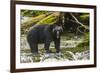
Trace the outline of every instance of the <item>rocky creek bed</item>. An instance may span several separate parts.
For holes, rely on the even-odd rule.
[[[76,39],[68,40],[63,39],[61,42],[61,52],[59,53],[55,53],[45,54],[44,52],[44,48],[43,50],[44,45],[42,44],[43,45],[39,45],[39,54],[37,55],[33,55],[30,51],[29,46],[27,42],[26,37],[24,34],[22,37],[21,35],[21,53],[20,62],[23,63],[27,63],[42,62],[46,62],[61,61],[68,61],[72,60],[70,61],[81,60],[89,60],[89,56],[90,52],[89,51],[89,47],[85,47],[77,48],[77,45],[83,41],[82,39],[78,38],[77,37],[77,41]],[[53,41],[50,46],[50,47],[54,52],[54,46]]]

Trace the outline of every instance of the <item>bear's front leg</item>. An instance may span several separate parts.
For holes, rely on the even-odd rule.
[[[57,53],[61,52],[60,51],[60,37],[59,39],[55,39],[54,41],[56,52]]]

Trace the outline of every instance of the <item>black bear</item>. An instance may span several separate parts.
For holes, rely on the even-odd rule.
[[[40,25],[36,26],[28,32],[27,36],[27,40],[31,49],[31,52],[35,54],[38,54],[38,44],[40,43],[44,43],[44,46],[46,53],[50,53],[49,46],[50,46],[50,42],[53,41],[54,41],[55,46],[57,54],[59,51],[60,53],[60,37],[61,33],[63,30],[61,25],[53,24],[55,25],[50,25],[44,24],[46,25]]]

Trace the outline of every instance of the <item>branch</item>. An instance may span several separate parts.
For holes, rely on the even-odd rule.
[[[70,14],[76,22],[86,29],[90,30],[89,29],[89,27],[85,25],[80,22],[79,21],[71,12]]]
[[[85,32],[80,30],[81,26],[79,26],[78,28],[77,26],[77,31],[78,31],[83,34],[85,34]]]

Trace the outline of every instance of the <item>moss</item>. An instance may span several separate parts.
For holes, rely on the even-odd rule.
[[[90,49],[89,48],[88,46],[83,46],[85,47],[81,47],[69,48],[64,48],[60,51],[63,53],[66,51],[70,51],[74,53],[78,52],[82,52]]]
[[[78,47],[80,47],[89,46],[90,42],[89,44],[90,41],[89,40],[90,38],[89,33],[85,33],[83,37],[82,38],[84,39],[83,42],[78,45]]]
[[[21,50],[21,53],[30,53],[32,51],[29,49],[24,49],[26,50]]]
[[[33,55],[32,59],[34,63],[35,62],[40,62],[40,57],[41,57],[38,53],[37,55]]]
[[[21,11],[21,15],[24,16],[36,16],[47,13],[49,11],[44,11],[34,10],[30,10],[22,9]]]
[[[50,48],[51,52],[56,52],[56,49],[54,48]]]
[[[85,20],[89,18],[89,14],[85,14],[83,15],[82,16],[81,14],[80,19]]]
[[[57,22],[56,17],[52,16],[54,15],[52,14],[48,16],[37,23],[38,24],[42,25],[43,24],[52,24],[56,22],[56,20]]]

